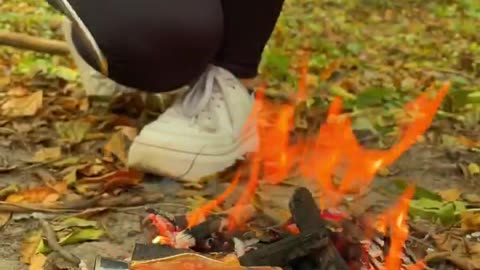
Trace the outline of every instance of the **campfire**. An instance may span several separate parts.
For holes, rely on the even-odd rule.
[[[391,165],[425,133],[449,88],[447,83],[435,92],[433,86],[417,98],[406,105],[405,112],[408,120],[398,124],[401,132],[398,142],[386,150],[367,149],[360,144],[353,132],[349,115],[342,113],[342,100],[336,97],[332,102],[325,121],[315,136],[292,136],[296,105],[305,101],[306,93],[303,83],[299,92],[289,104],[273,104],[265,99],[263,90],[259,88],[251,119],[256,121],[260,139],[259,151],[251,155],[236,172],[228,188],[217,198],[187,214],[179,216],[152,210],[147,213],[144,223],[149,233],[149,244],[137,244],[130,264],[115,262],[100,257],[97,261],[97,270],[116,269],[156,270],[165,269],[367,269],[421,269],[425,266],[421,260],[404,252],[404,245],[409,233],[408,220],[409,201],[414,194],[414,187],[409,187],[395,205],[379,216],[362,220],[334,210],[346,198],[365,193],[378,171]],[[297,188],[290,199],[289,209],[292,218],[285,224],[270,224],[254,231],[249,222],[262,216],[251,203],[260,180],[277,185],[293,174],[318,186],[322,193],[313,195],[306,187]],[[249,180],[245,189],[234,207],[222,214],[209,214],[223,204],[245,178]],[[354,234],[351,230],[361,232],[360,236]]]

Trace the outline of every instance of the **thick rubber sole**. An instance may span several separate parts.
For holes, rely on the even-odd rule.
[[[255,152],[258,148],[258,139],[257,134],[253,133],[232,145],[229,151],[219,154],[214,155],[208,154],[182,152],[171,149],[143,143],[140,139],[135,139],[130,148],[128,159],[128,167],[157,175],[168,176],[172,177],[181,181],[190,182],[199,182],[203,179],[223,171],[236,163],[236,161],[242,159],[247,153]]]

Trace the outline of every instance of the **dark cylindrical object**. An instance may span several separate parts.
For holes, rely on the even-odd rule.
[[[128,263],[108,258],[104,258],[99,256],[97,256],[95,261],[94,270],[129,270],[129,266]]]

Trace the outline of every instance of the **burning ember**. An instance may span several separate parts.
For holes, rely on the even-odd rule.
[[[408,122],[400,125],[401,134],[396,144],[386,150],[373,150],[362,147],[353,133],[350,116],[342,113],[342,100],[338,97],[334,99],[328,111],[326,122],[320,127],[315,137],[297,137],[293,140],[292,135],[296,103],[304,101],[306,96],[305,81],[301,80],[299,94],[293,98],[290,104],[277,105],[265,100],[263,88],[258,90],[255,104],[250,120],[256,120],[260,141],[259,151],[251,155],[246,163],[249,168],[238,170],[229,187],[217,198],[183,217],[181,221],[150,213],[149,219],[156,229],[158,235],[153,242],[178,248],[190,248],[197,251],[231,250],[236,252],[242,266],[290,266],[300,258],[311,258],[301,263],[312,263],[316,265],[313,269],[325,263],[325,251],[332,258],[336,269],[357,268],[346,265],[352,260],[338,259],[340,248],[336,240],[332,250],[332,237],[327,229],[326,221],[331,220],[338,222],[347,216],[328,213],[327,209],[338,205],[348,195],[361,194],[370,185],[378,171],[391,165],[425,133],[449,88],[449,84],[445,83],[436,94],[431,88],[414,100],[406,105],[405,112],[410,118]],[[297,175],[318,185],[322,191],[321,198],[317,203],[305,190],[296,192],[292,199],[291,206],[292,222],[285,226],[280,239],[262,248],[235,237],[235,232],[241,229],[246,220],[245,209],[251,201],[261,179],[274,184],[280,183],[292,175]],[[403,267],[402,257],[404,244],[408,236],[408,227],[407,223],[409,203],[415,189],[409,188],[395,206],[379,217],[374,230],[384,236],[383,246],[388,245],[382,269],[397,270]],[[228,216],[208,217],[210,212],[225,201],[236,188],[242,176],[248,177],[247,187]],[[360,255],[354,259],[363,263],[358,269],[369,269],[373,266]],[[360,254],[375,241],[368,241],[358,245]],[[411,260],[409,269],[421,269],[424,265]],[[347,241],[350,246],[353,241]],[[246,170],[249,174],[243,175]]]

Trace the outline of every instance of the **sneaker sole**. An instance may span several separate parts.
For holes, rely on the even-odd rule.
[[[255,152],[258,147],[258,139],[257,134],[253,133],[246,136],[241,140],[233,144],[230,151],[215,155],[209,154],[182,152],[167,148],[144,143],[136,138],[129,149],[128,166],[152,174],[172,177],[181,181],[190,182],[199,182],[203,179],[223,171],[234,164],[238,160],[248,153]]]

